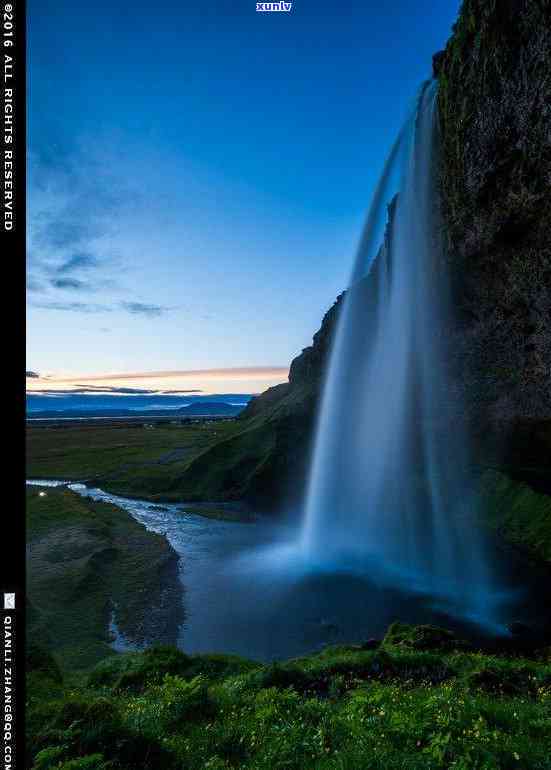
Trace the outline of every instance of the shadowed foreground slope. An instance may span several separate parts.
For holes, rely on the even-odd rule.
[[[551,751],[551,667],[546,650],[532,659],[480,653],[441,629],[393,624],[382,644],[372,641],[365,645],[328,648],[308,657],[267,666],[229,656],[188,656],[168,646],[109,658],[94,669],[83,686],[66,687],[46,655],[30,661],[28,731],[29,768],[69,770],[156,770],[254,768],[258,770],[322,768],[329,770],[476,770],[548,770]]]

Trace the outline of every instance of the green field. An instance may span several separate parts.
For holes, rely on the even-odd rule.
[[[62,669],[70,671],[85,669],[112,652],[109,644],[108,625],[112,610],[119,630],[129,639],[139,642],[144,636],[175,642],[178,623],[182,621],[180,586],[177,574],[177,556],[164,538],[148,531],[124,511],[114,506],[85,499],[66,489],[41,489],[27,488],[26,524],[27,528],[27,599],[29,640],[54,653],[55,660]]]
[[[153,423],[153,427],[119,421],[100,425],[96,423],[27,425],[27,477],[32,478],[52,478],[72,480],[92,480],[106,490],[118,494],[165,501],[186,499],[186,491],[190,496],[192,491],[184,480],[188,464],[208,448],[232,436],[238,428],[236,421],[224,420],[172,425],[168,422]]]

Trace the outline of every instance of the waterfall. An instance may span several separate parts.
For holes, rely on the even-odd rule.
[[[375,563],[409,585],[417,584],[432,594],[449,597],[466,612],[486,612],[481,603],[491,585],[483,547],[473,521],[476,496],[469,461],[468,440],[461,416],[462,406],[446,370],[446,326],[450,319],[446,266],[441,246],[437,188],[438,154],[437,80],[423,84],[414,108],[391,151],[373,199],[338,320],[323,393],[310,472],[301,537],[302,552],[314,563],[368,569]]]

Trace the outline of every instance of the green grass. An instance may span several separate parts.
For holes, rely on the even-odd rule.
[[[260,421],[259,428],[254,422],[241,424],[234,432],[229,431],[224,439],[211,445],[207,450],[197,455],[190,463],[186,474],[175,480],[175,489],[187,500],[212,500],[213,491],[217,499],[241,500],[247,493],[252,477],[256,475],[264,460],[268,461],[275,448],[275,436],[272,426],[267,422]]]
[[[155,428],[146,430],[142,426],[117,423],[99,425],[86,423],[77,425],[27,426],[27,477],[32,478],[58,478],[70,480],[93,480],[104,489],[114,493],[160,501],[184,501],[186,471],[191,462],[207,449],[233,435],[239,427],[235,421],[227,420],[178,425],[159,423]]]
[[[131,653],[109,658],[95,667],[79,687],[59,684],[45,660],[28,674],[37,682],[52,682],[48,699],[36,687],[30,694],[27,726],[30,761],[34,770],[86,768],[154,769],[247,768],[258,770],[318,768],[340,770],[548,770],[551,766],[551,665],[544,660],[509,659],[466,650],[449,635],[430,628],[414,629],[401,625],[393,628],[378,650],[339,646],[287,663],[262,665],[230,656],[189,656],[171,647],[152,648],[144,653]],[[445,647],[434,647],[441,639]]]
[[[141,498],[156,502],[187,502],[201,503],[196,512],[207,517],[239,521],[251,519],[248,511],[235,505],[247,496],[253,481],[269,462],[275,450],[275,434],[272,425],[261,419],[251,422],[228,420],[179,425],[160,423],[153,429],[118,423],[98,426],[87,423],[77,425],[27,426],[27,476],[31,478],[49,478],[92,481],[106,491],[123,496]],[[233,501],[233,508],[216,504]]]
[[[148,531],[128,514],[115,506],[85,499],[66,489],[40,489],[27,488],[27,573],[28,623],[31,638],[47,649],[53,650],[58,664],[66,670],[85,669],[111,652],[108,635],[108,620],[113,606],[119,629],[131,638],[138,639],[150,615],[150,608],[163,606],[162,595],[168,590],[172,594],[173,614],[177,615],[179,585],[176,574],[176,556],[164,538]],[[160,632],[167,638],[175,638],[170,623],[161,612],[157,617]]]

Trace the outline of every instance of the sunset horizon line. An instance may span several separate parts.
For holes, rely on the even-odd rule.
[[[134,372],[71,375],[51,374],[27,374],[26,379],[31,381],[44,380],[51,382],[78,382],[82,380],[93,381],[128,379],[145,379],[162,377],[171,378],[201,375],[244,375],[249,376],[253,374],[260,376],[268,374],[281,374],[289,372],[289,366],[254,366],[250,367],[217,367],[201,369],[161,370]]]
[[[165,390],[164,383],[179,381],[187,387],[188,385],[196,392],[213,391],[213,387],[227,393],[234,386],[243,382],[242,392],[260,392],[271,386],[287,381],[290,367],[272,366],[262,367],[233,367],[179,370],[164,370],[84,374],[41,373],[26,371],[26,392],[36,394],[60,385],[62,390],[70,391],[87,387],[94,388],[93,383],[104,383],[114,386],[131,385],[132,383],[148,385],[156,390]]]

